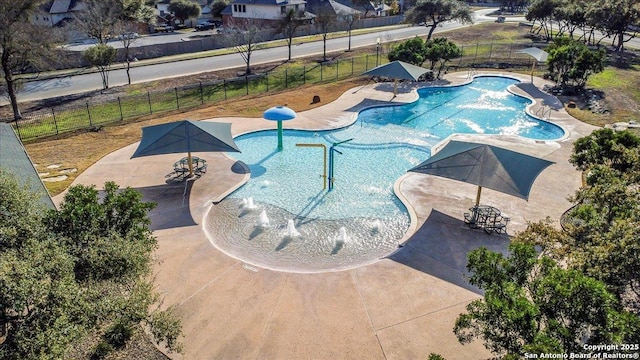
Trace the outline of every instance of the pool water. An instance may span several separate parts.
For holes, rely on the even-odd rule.
[[[409,217],[405,207],[393,193],[393,183],[411,168],[429,158],[431,147],[453,133],[498,134],[515,134],[534,139],[551,140],[561,138],[564,133],[558,126],[528,116],[524,111],[530,101],[506,91],[517,80],[501,77],[479,77],[465,86],[424,88],[418,90],[419,100],[410,104],[369,108],[360,112],[354,125],[341,129],[320,132],[284,130],[284,150],[278,152],[276,131],[262,131],[240,136],[234,140],[242,152],[229,154],[247,165],[251,171],[251,180],[214,208],[208,216],[206,228],[214,245],[228,254],[248,263],[267,268],[290,271],[311,272],[351,268],[375,261],[395,250],[409,225]],[[323,189],[324,150],[318,147],[300,147],[295,144],[323,144],[327,148],[344,140],[335,149],[341,153],[334,153],[334,189]],[[289,220],[293,220],[295,231],[291,230]]]

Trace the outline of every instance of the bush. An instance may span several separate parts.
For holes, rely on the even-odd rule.
[[[91,357],[91,360],[98,360],[106,358],[106,356],[114,350],[112,345],[105,341],[101,341],[96,347]]]

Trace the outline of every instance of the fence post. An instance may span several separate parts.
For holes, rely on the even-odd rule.
[[[59,131],[56,118],[55,115],[54,108],[51,108],[52,117],[53,117],[54,124],[56,131],[56,135],[60,134],[59,133]]]
[[[152,114],[152,107],[150,95],[150,94],[149,90],[147,93],[148,97],[149,113],[150,114]]]
[[[367,53],[365,56],[365,71],[369,70],[368,69],[368,60],[369,56]]]
[[[120,113],[120,119],[121,121],[125,118],[123,118],[123,113],[122,109],[121,100],[119,96],[118,97],[118,105]]]
[[[13,120],[15,121],[15,125],[17,133],[18,133],[18,137],[22,140],[22,135],[21,137],[20,129],[18,123],[18,119]]]
[[[492,52],[493,42],[491,42],[490,45],[489,60],[488,60],[490,63],[492,56]]]
[[[175,95],[177,108],[178,110],[180,109],[179,102],[178,91],[177,87],[174,88],[175,91]]]
[[[266,92],[269,92],[269,83],[268,72],[265,73],[266,87]]]
[[[288,89],[288,69],[285,69],[285,89]]]
[[[88,115],[89,125],[92,126],[93,126],[92,123],[91,115],[88,101],[86,104],[87,113]]]
[[[303,85],[306,84],[306,65],[303,65]]]
[[[226,79],[223,79],[223,87],[224,95],[224,99],[227,100],[227,94]]]
[[[324,81],[323,80],[323,65],[324,64],[320,63],[320,82]]]
[[[476,47],[474,59],[473,63],[475,64],[475,63],[477,59],[478,51],[479,43],[476,43]]]
[[[201,104],[204,104],[203,87],[201,80],[199,83],[200,94],[201,100]]]
[[[246,95],[249,95],[249,87],[248,76],[246,73],[245,78],[245,83],[246,91]]]
[[[336,81],[339,77],[339,60],[340,59],[336,60]]]
[[[355,74],[354,73],[354,59],[352,56],[351,61],[351,75]]]

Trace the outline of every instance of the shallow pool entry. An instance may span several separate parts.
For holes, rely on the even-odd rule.
[[[259,204],[253,209],[247,209],[242,199],[227,199],[212,208],[205,226],[218,248],[229,255],[250,264],[275,270],[297,272],[319,272],[349,269],[372,263],[386,256],[398,247],[398,240],[402,238],[409,225],[408,216],[383,219],[356,217],[338,219],[296,218],[289,212],[268,204]]]

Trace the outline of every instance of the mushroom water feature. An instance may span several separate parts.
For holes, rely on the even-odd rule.
[[[280,151],[283,149],[283,134],[282,121],[292,120],[296,117],[296,113],[291,109],[285,106],[277,106],[270,108],[263,113],[263,119],[271,121],[277,121],[277,127],[278,143],[277,150]]]

